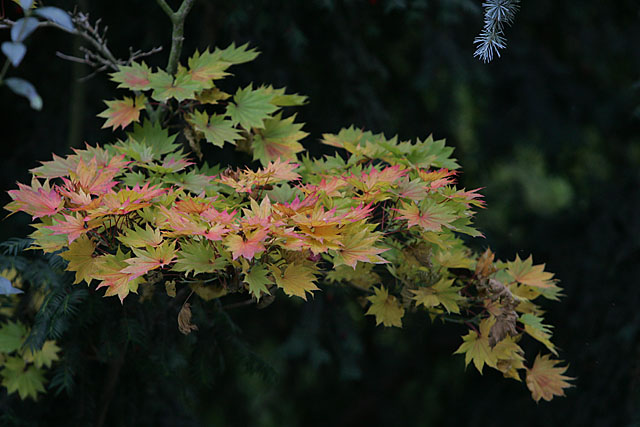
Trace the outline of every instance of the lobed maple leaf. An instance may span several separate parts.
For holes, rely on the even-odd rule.
[[[68,243],[70,244],[79,237],[87,233],[88,231],[98,227],[101,223],[94,221],[89,222],[89,217],[83,216],[79,214],[75,214],[75,216],[66,214],[63,213],[64,221],[54,218],[55,225],[47,226],[43,227],[53,231],[52,235],[66,235],[68,239]]]
[[[4,208],[12,212],[22,211],[32,215],[32,219],[40,218],[46,216],[51,216],[59,212],[63,208],[64,200],[56,190],[50,188],[46,181],[43,187],[38,180],[34,178],[30,187],[18,182],[18,190],[11,190],[7,192],[13,200]]]
[[[69,249],[66,251],[61,253],[60,256],[69,262],[68,263],[66,270],[75,272],[75,279],[74,284],[80,283],[84,279],[89,285],[93,279],[93,274],[95,270],[97,258],[94,253],[95,251],[96,245],[90,238],[85,235],[81,235],[78,239],[69,244]]]
[[[302,131],[303,124],[294,122],[296,114],[284,119],[281,118],[281,112],[272,117],[264,119],[264,129],[258,131],[255,136],[252,142],[253,156],[254,160],[258,160],[263,164],[280,159],[287,160],[295,159],[295,155],[305,149],[299,142],[309,134],[306,132]]]
[[[541,399],[549,401],[555,396],[564,396],[564,389],[574,386],[566,382],[575,379],[564,375],[568,367],[560,367],[555,365],[563,362],[556,360],[552,360],[549,355],[542,356],[538,355],[535,360],[532,369],[527,368],[526,381],[527,386],[531,392],[533,399],[537,402]]]
[[[542,318],[536,316],[530,313],[525,313],[520,316],[519,321],[524,324],[526,333],[545,345],[554,355],[558,354],[553,344],[550,340],[552,336],[551,330],[551,326],[542,323]]]
[[[544,272],[545,264],[533,265],[532,256],[530,256],[525,260],[521,260],[517,254],[515,261],[508,262],[506,272],[517,282],[527,285],[542,288],[547,288],[554,287],[556,281],[553,279],[554,273]]]
[[[235,141],[242,139],[238,129],[234,128],[234,123],[230,120],[225,119],[223,115],[215,115],[210,116],[205,112],[195,111],[188,118],[193,127],[197,132],[201,132],[207,142],[209,142],[219,147],[223,147],[225,142],[235,144]]]
[[[28,397],[37,399],[38,393],[44,393],[45,389],[44,384],[46,381],[42,370],[34,366],[27,366],[25,361],[21,358],[17,357],[8,357],[4,362],[4,367],[0,373],[2,380],[2,385],[7,389],[7,393],[11,394],[17,391],[22,401]]]
[[[226,259],[216,255],[215,248],[205,241],[186,243],[181,245],[181,249],[178,253],[178,258],[173,268],[174,271],[197,274],[202,273],[212,273],[223,268],[227,265]]]
[[[273,280],[267,276],[268,270],[259,264],[254,264],[248,272],[245,273],[243,280],[248,286],[249,293],[259,301],[263,294],[270,295],[269,289],[269,285],[273,284]]]
[[[458,303],[464,301],[464,299],[459,293],[461,288],[453,286],[454,279],[449,279],[442,277],[435,285],[428,287],[421,287],[415,290],[410,290],[414,295],[412,299],[416,302],[416,306],[422,305],[428,308],[437,306],[441,304],[445,308],[447,312],[460,313],[460,309]]]
[[[273,96],[263,89],[253,89],[252,84],[243,89],[239,88],[234,97],[234,102],[228,104],[226,113],[235,124],[240,124],[244,129],[249,130],[253,128],[265,129],[264,120],[270,117],[269,115],[279,108],[271,103]]]
[[[234,260],[241,256],[248,260],[252,260],[256,253],[262,252],[266,249],[263,243],[269,233],[264,229],[259,229],[252,232],[246,233],[244,237],[236,234],[227,236],[224,241],[225,245],[227,246],[228,250],[232,252],[233,261]]]
[[[145,103],[146,99],[142,94],[134,99],[126,97],[122,100],[106,101],[108,108],[99,114],[98,117],[107,118],[106,122],[101,126],[104,128],[109,127],[113,127],[114,130],[120,127],[123,129],[133,122],[137,122],[139,119],[140,111],[145,109]]]
[[[319,289],[314,282],[315,278],[313,269],[301,264],[294,263],[287,265],[287,266],[283,274],[277,266],[270,266],[274,276],[277,286],[283,290],[288,296],[297,296],[305,300],[307,299],[306,294],[307,292],[311,293],[314,291]]]
[[[161,102],[165,102],[172,98],[180,102],[185,100],[194,98],[196,92],[203,89],[201,83],[193,80],[186,70],[182,67],[178,72],[175,78],[171,75],[163,70],[159,70],[151,75],[149,85],[152,90],[152,98]]]
[[[197,50],[191,58],[189,58],[188,63],[189,69],[188,73],[193,81],[201,83],[204,88],[209,88],[213,86],[212,81],[223,78],[230,74],[224,71],[232,64],[225,61],[221,60],[221,56],[220,51],[212,53],[207,49],[201,55]]]
[[[129,275],[129,280],[135,279],[147,273],[152,270],[163,267],[173,262],[176,258],[175,242],[165,242],[157,247],[145,247],[147,249],[131,248],[136,257],[123,260],[129,265],[119,271]]]
[[[402,327],[402,318],[404,314],[404,309],[393,295],[389,295],[385,287],[383,286],[374,289],[375,294],[366,298],[372,303],[365,315],[374,315],[376,319],[376,325],[380,325],[381,323],[385,326],[389,326]]]
[[[139,63],[133,62],[128,66],[119,66],[117,72],[111,74],[111,79],[116,82],[121,83],[116,87],[121,88],[126,88],[135,91],[142,91],[150,89],[150,78],[152,74],[151,69],[143,62]]]
[[[441,231],[443,226],[449,226],[457,217],[448,207],[443,204],[438,204],[427,198],[421,210],[416,204],[409,204],[402,202],[403,208],[394,210],[401,214],[398,218],[403,219],[408,221],[408,228],[417,225],[428,231]]]
[[[130,265],[124,260],[128,259],[128,255],[119,250],[114,254],[109,254],[98,257],[95,262],[96,269],[94,276],[100,283],[97,288],[107,287],[104,297],[117,295],[122,303],[130,291],[136,293],[141,280],[140,278],[132,278],[130,273],[121,271],[125,268]]]
[[[465,368],[472,361],[478,371],[482,374],[484,364],[495,368],[497,363],[497,357],[492,351],[489,342],[489,336],[490,330],[495,322],[494,316],[481,320],[479,327],[479,332],[472,330],[466,335],[462,337],[464,341],[453,354],[465,354]]]
[[[373,233],[366,227],[355,227],[355,232],[349,229],[349,233],[345,235],[341,242],[341,247],[337,250],[337,254],[334,258],[334,267],[343,264],[347,265],[355,269],[357,261],[369,263],[381,264],[388,263],[384,258],[380,257],[380,253],[387,251],[388,249],[374,247],[374,245],[380,238],[379,233]]]
[[[125,236],[117,236],[117,239],[125,245],[132,248],[134,247],[139,248],[148,246],[155,247],[159,246],[164,241],[159,229],[152,229],[148,223],[144,229],[134,224],[134,229],[125,229]]]

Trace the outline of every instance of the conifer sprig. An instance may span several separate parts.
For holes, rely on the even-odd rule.
[[[506,40],[504,36],[504,24],[511,25],[519,8],[520,0],[488,0],[482,4],[484,11],[484,26],[479,36],[475,38],[474,42],[477,46],[474,56],[479,58],[484,62],[492,62],[495,53],[500,58],[500,49],[506,48]]]

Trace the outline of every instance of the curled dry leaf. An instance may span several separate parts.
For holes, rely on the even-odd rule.
[[[178,328],[180,332],[186,335],[190,334],[193,331],[198,330],[197,325],[191,323],[191,318],[192,314],[190,308],[190,303],[185,303],[182,307],[178,315]]]

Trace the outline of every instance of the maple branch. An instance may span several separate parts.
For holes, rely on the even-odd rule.
[[[178,63],[182,48],[184,37],[184,23],[188,14],[196,0],[183,0],[178,10],[174,12],[165,0],[156,0],[158,4],[168,16],[173,24],[171,49],[166,71],[170,74],[174,74],[177,70]]]

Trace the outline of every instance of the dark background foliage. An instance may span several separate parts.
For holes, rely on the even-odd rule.
[[[101,343],[121,342],[124,348],[99,348],[97,360],[86,360],[81,346],[67,355],[77,374],[71,394],[49,395],[36,404],[0,396],[6,421],[47,424],[66,419],[84,423],[97,417],[111,360],[127,351],[107,417],[108,425],[487,425],[619,426],[640,424],[640,148],[640,6],[635,0],[566,2],[523,0],[513,26],[507,29],[508,48],[489,65],[473,59],[473,40],[483,25],[480,0],[220,1],[200,0],[187,20],[184,58],[197,48],[249,42],[263,52],[255,62],[236,68],[235,83],[272,83],[309,96],[311,102],[298,113],[311,135],[305,144],[313,154],[321,154],[319,135],[352,125],[407,139],[429,135],[448,140],[463,168],[462,184],[468,188],[484,187],[488,208],[479,213],[476,221],[487,237],[469,242],[480,251],[489,245],[503,259],[534,254],[535,263],[545,262],[562,282],[566,296],[561,303],[546,305],[562,358],[570,362],[569,374],[578,378],[567,397],[535,405],[524,386],[488,370],[482,377],[471,367],[464,373],[462,356],[452,356],[464,328],[431,324],[419,315],[407,315],[403,330],[375,328],[372,320],[351,314],[360,310],[346,290],[327,288],[306,305],[283,299],[263,310],[246,307],[225,311],[212,304],[193,308],[201,331],[184,338],[175,329],[176,308],[160,304],[142,313],[134,300],[120,308],[118,302],[89,295],[80,310],[62,343],[74,343],[91,335]],[[3,89],[0,100],[3,135],[0,175],[3,190],[28,180],[28,169],[85,141],[107,143],[115,139],[95,116],[118,91],[103,73],[82,84],[76,80],[91,71],[55,58],[56,49],[70,54],[76,46],[70,36],[45,28],[32,37],[24,64],[15,72],[35,83],[45,101],[42,113],[29,110],[27,103]],[[110,26],[109,41],[115,54],[126,57],[129,46],[146,49],[163,44],[166,51],[148,59],[151,65],[165,64],[171,25],[153,1],[139,1],[80,2],[80,7]],[[4,220],[0,232],[2,239],[28,234],[26,215],[16,215]],[[59,6],[71,8],[74,3],[59,1]],[[7,13],[14,7],[4,0]],[[112,338],[125,332],[127,339]]]

